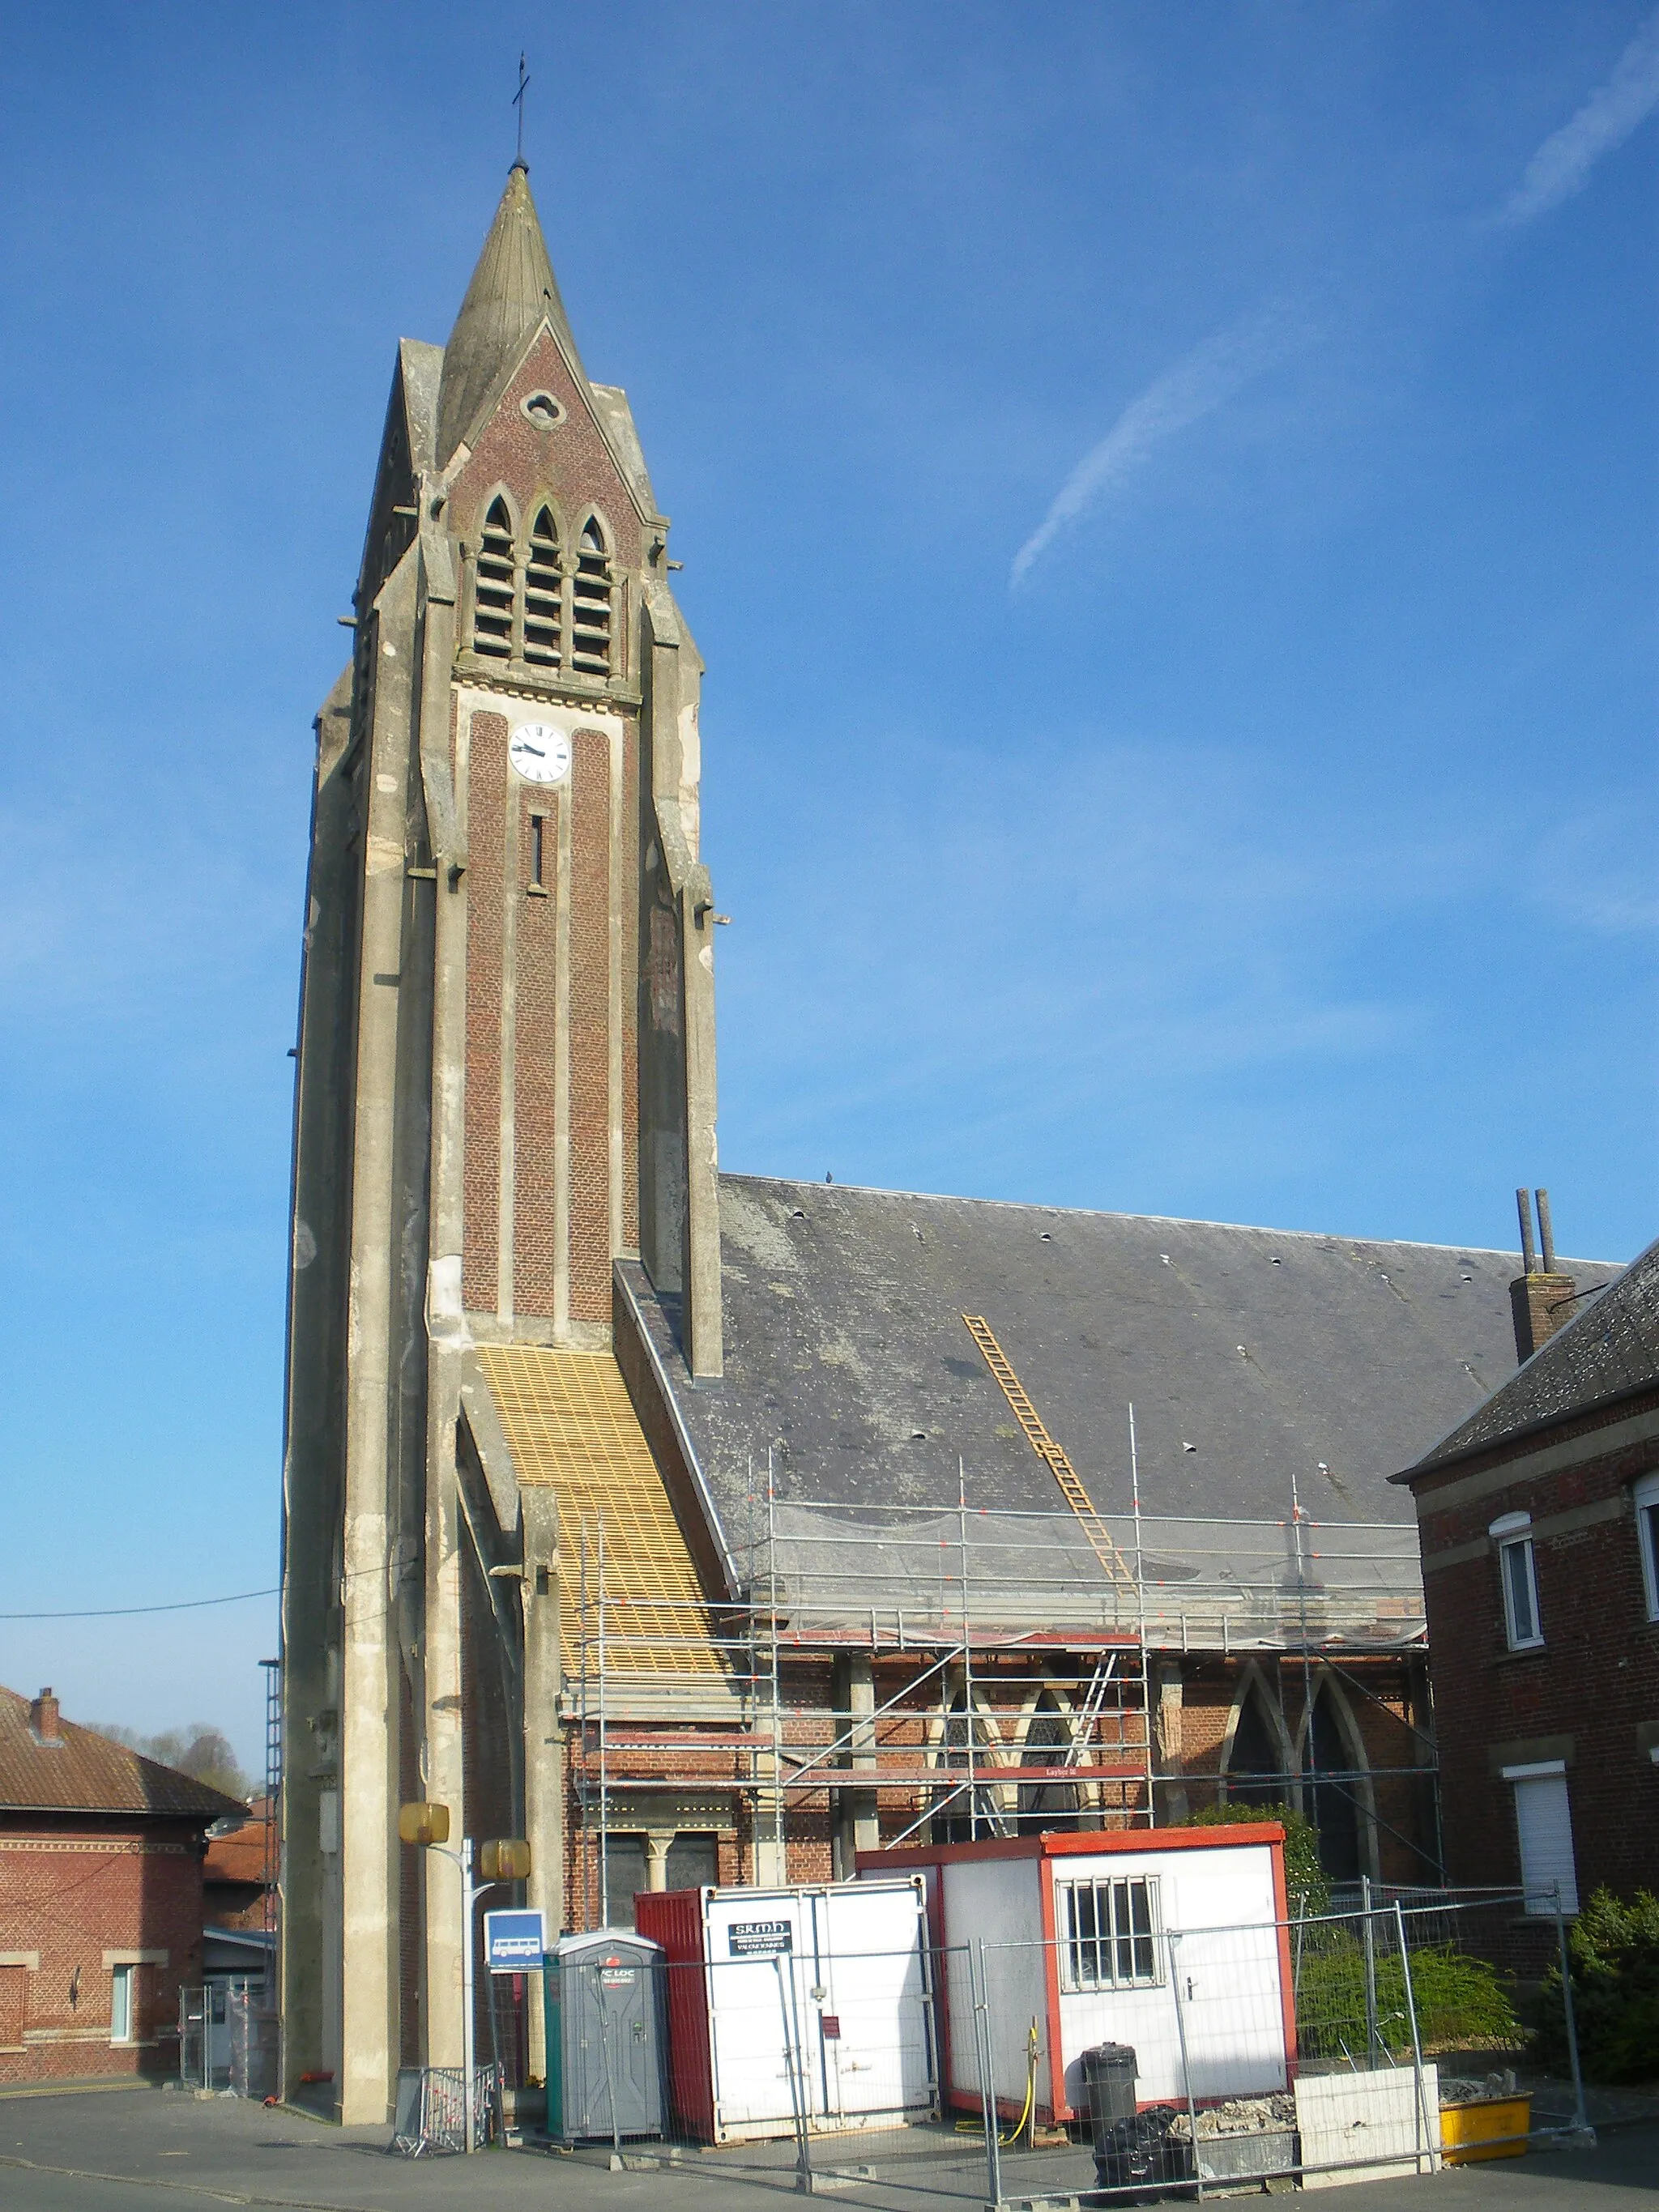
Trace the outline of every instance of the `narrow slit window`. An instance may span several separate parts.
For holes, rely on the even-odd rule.
[[[1158,1985],[1163,1979],[1159,1943],[1158,1884],[1156,1876],[1133,1876],[1057,1883],[1060,1909],[1062,1978],[1067,1990],[1084,1990]]]
[[[499,659],[511,657],[514,606],[514,550],[511,520],[504,501],[497,497],[487,513],[477,557],[474,594],[473,648],[478,654]]]
[[[529,888],[535,890],[544,890],[544,817],[538,813],[530,816],[529,861]]]
[[[597,519],[590,518],[582,530],[577,550],[577,563],[573,588],[571,663],[574,668],[587,673],[609,676],[611,666],[611,579],[607,550]]]
[[[555,667],[562,666],[562,582],[556,523],[550,509],[544,506],[538,514],[532,528],[526,568],[524,627],[524,659],[535,665]]]

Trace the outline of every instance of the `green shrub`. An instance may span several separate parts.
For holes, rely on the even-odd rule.
[[[1569,1942],[1574,2013],[1582,2068],[1587,2078],[1610,2085],[1659,2080],[1659,1897],[1640,1890],[1627,1902],[1601,1887],[1588,1899],[1570,1929]],[[1567,2066],[1567,2048],[1559,1968],[1552,1968],[1542,1982],[1534,2049],[1540,2062],[1559,2072]]]
[[[1505,1985],[1491,1964],[1445,1945],[1413,1952],[1410,1969],[1419,2041],[1425,2054],[1456,2049],[1503,2050],[1520,2045],[1523,2034]],[[1363,2057],[1366,2050],[1365,1974],[1363,1943],[1344,1928],[1314,1927],[1304,1932],[1297,1968],[1297,2033],[1299,2051],[1308,2058]],[[1375,1969],[1377,2030],[1383,2046],[1397,2058],[1411,2052],[1411,2024],[1399,1954],[1379,1939]]]
[[[1267,1821],[1279,1822],[1285,1828],[1285,1869],[1290,1914],[1292,1918],[1328,1911],[1330,1896],[1328,1882],[1320,1863],[1318,1832],[1303,1815],[1285,1804],[1258,1805],[1234,1801],[1208,1806],[1170,1825],[1176,1826],[1221,1826]]]

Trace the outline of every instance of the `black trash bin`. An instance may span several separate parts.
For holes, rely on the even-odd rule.
[[[1105,2043],[1085,2050],[1080,2056],[1080,2065],[1088,2102],[1095,2149],[1099,2154],[1107,2131],[1116,2123],[1133,2118],[1136,2112],[1137,2055],[1133,2048],[1113,2043]]]

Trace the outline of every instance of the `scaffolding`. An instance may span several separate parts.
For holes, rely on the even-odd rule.
[[[738,1595],[720,1605],[617,1589],[602,1510],[581,1519],[575,1616],[566,1639],[575,1676],[566,1712],[574,1723],[573,1784],[593,1911],[608,1917],[611,1832],[635,1823],[647,1800],[677,1791],[722,1798],[750,1837],[751,1879],[769,1844],[767,1880],[787,1879],[793,1813],[828,1813],[830,1829],[861,1815],[866,1837],[889,1846],[930,1832],[960,1840],[1041,1826],[1150,1824],[1157,1815],[1154,1732],[1148,1668],[1160,1653],[1272,1656],[1300,1668],[1310,1711],[1313,1668],[1422,1652],[1425,1630],[1416,1530],[1409,1525],[1316,1522],[1296,1503],[1279,1522],[1146,1516],[1133,1496],[1133,1537],[1107,1559],[1079,1512],[1036,1513],[970,1504],[965,1476],[953,1505],[864,1506],[778,1498],[769,1460],[764,1484],[752,1484]],[[1285,1796],[1315,1783],[1352,1794],[1375,1777],[1359,1769],[1285,1774]],[[1429,1757],[1374,1776],[1432,1775]]]

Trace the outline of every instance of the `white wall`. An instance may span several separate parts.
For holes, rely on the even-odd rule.
[[[976,2098],[980,2093],[970,1968],[963,1949],[984,1940],[994,2078],[997,2095],[1018,2108],[1024,2100],[1027,2075],[1027,2041],[1030,2019],[1036,2017],[1040,2040],[1036,2100],[1042,2106],[1050,2106],[1047,2058],[1048,2036],[1040,1897],[1042,1862],[1027,1859],[946,1863],[941,1869],[951,2088]]]
[[[1077,2112],[1085,2107],[1079,2053],[1103,2040],[1127,2044],[1136,2049],[1140,2101],[1183,2101],[1187,2090],[1181,2065],[1181,2031],[1184,2027],[1193,2094],[1200,2100],[1262,2094],[1286,2086],[1280,1966],[1271,1846],[1249,1845],[1067,1856],[1046,1863],[1045,1871],[1054,1881],[1148,1875],[1158,1880],[1161,1927],[1178,1934],[1172,1956],[1180,1983],[1183,2019],[1177,2019],[1168,1942],[1160,1944],[1164,1979],[1158,1987],[1121,1991],[1066,1992],[1060,2000],[1066,2102]],[[1064,1917],[1056,1904],[1056,1931],[1063,1931]]]

